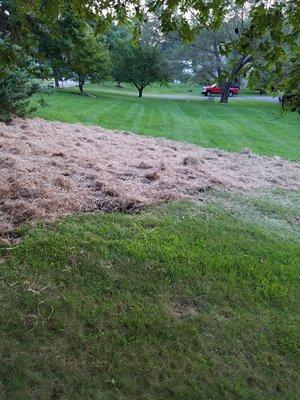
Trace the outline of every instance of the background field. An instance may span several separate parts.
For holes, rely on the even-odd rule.
[[[300,122],[298,116],[290,113],[284,116],[280,116],[280,107],[275,104],[247,101],[238,101],[225,105],[215,102],[155,99],[145,98],[141,99],[130,96],[104,93],[98,88],[93,85],[91,92],[97,97],[80,96],[77,89],[73,88],[56,91],[53,95],[45,98],[49,106],[45,108],[39,108],[36,115],[46,119],[73,123],[77,122],[90,125],[99,125],[107,128],[132,131],[136,133],[154,136],[162,136],[176,140],[185,141],[207,147],[214,147],[232,151],[239,151],[244,148],[249,148],[255,153],[265,155],[276,155],[293,160],[300,160],[299,143]]]

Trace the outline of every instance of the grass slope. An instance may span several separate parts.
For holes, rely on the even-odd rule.
[[[1,250],[1,286],[0,342],[1,350],[0,399],[26,400],[31,399],[113,400],[130,399],[148,400],[205,399],[299,399],[297,365],[296,305],[298,248],[296,235],[297,195],[275,192],[253,198],[211,193],[209,204],[176,203],[149,209],[138,215],[104,214],[67,217],[52,227],[40,226],[33,229],[21,228],[23,240],[19,246]]]
[[[259,154],[272,156],[276,155],[293,160],[300,160],[299,133],[300,124],[298,116],[291,113],[280,118],[278,105],[259,102],[238,101],[225,105],[203,101],[166,100],[145,98],[141,99],[124,95],[103,93],[93,85],[93,92],[97,97],[79,96],[75,88],[57,91],[53,95],[46,99],[49,106],[45,108],[39,108],[36,115],[49,120],[57,120],[65,122],[98,125],[111,129],[126,130],[146,135],[161,136],[171,139],[193,143],[206,147],[214,147],[232,151],[238,151],[246,147]]]

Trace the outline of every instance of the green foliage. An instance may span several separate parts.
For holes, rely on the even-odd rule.
[[[295,53],[289,52],[285,58],[279,58],[274,66],[268,66],[265,68],[257,67],[257,65],[252,69],[249,75],[249,86],[254,89],[259,89],[262,91],[276,91],[278,96],[280,96],[283,111],[291,111],[300,113],[300,73],[299,50]]]
[[[13,66],[11,67],[13,68],[17,66],[22,58],[27,57],[35,42],[35,39],[32,30],[34,24],[30,24],[31,18],[19,10],[15,0],[2,0],[0,3],[0,68]]]
[[[285,69],[284,74],[283,83],[284,93],[281,99],[283,111],[289,111],[296,112],[300,113],[300,65],[299,58],[292,58],[290,65]]]
[[[99,82],[108,76],[110,61],[109,54],[105,46],[101,41],[100,37],[95,36],[91,28],[87,26],[83,32],[78,31],[78,34],[72,43],[71,48],[67,62],[67,66],[71,73],[74,73],[74,77],[78,80],[81,92],[83,87],[87,80],[95,83]]]
[[[68,78],[72,76],[78,80],[81,91],[86,80],[97,82],[106,76],[109,69],[109,54],[100,36],[95,34],[94,24],[89,24],[77,13],[78,9],[73,9],[74,3],[66,0],[57,3],[60,15],[56,15],[55,8],[49,8],[49,2],[38,2],[34,5],[26,4],[21,4],[13,0],[5,0],[0,7],[0,22],[3,18],[5,30],[0,32],[0,64],[23,67],[30,73],[32,69],[29,65],[23,65],[25,59],[42,66],[38,74],[43,73],[43,78],[50,76],[47,67],[52,69],[52,73],[57,80],[63,76]],[[20,56],[16,60],[15,52],[16,45],[20,52]],[[45,16],[46,9],[50,14]],[[51,21],[48,15],[52,16]]]
[[[35,110],[30,104],[30,98],[35,93],[42,90],[42,86],[41,83],[28,77],[27,73],[19,69],[7,70],[2,69],[0,72],[0,121],[9,121],[15,116],[23,117]]]
[[[54,77],[55,81],[55,86],[58,87],[60,78],[70,78],[70,73],[67,69],[66,62],[66,55],[70,52],[71,42],[70,38],[69,38],[64,26],[65,18],[60,18],[55,27],[49,27],[49,29],[41,29],[36,32],[38,42],[37,47],[38,56],[40,56],[50,68],[52,77]]]
[[[65,10],[60,17],[50,24],[43,21],[42,25],[36,26],[34,30],[38,41],[37,50],[37,58],[41,58],[51,67],[56,87],[59,87],[59,79],[68,79],[73,78],[78,81],[80,90],[83,91],[83,87],[86,81],[98,82],[106,76],[109,69],[109,54],[101,36],[96,34],[94,27],[86,22],[75,13],[70,10]]]
[[[3,36],[2,38],[0,34],[0,67],[4,67],[12,64],[16,62],[16,60],[17,56],[21,49],[17,46],[12,44],[11,40],[10,40],[9,36]]]
[[[124,42],[119,48],[119,53],[115,59],[113,60],[115,65],[113,71],[114,76],[117,81],[129,83],[133,84],[139,90],[139,97],[142,97],[142,95],[144,88],[153,83],[166,84],[169,80],[169,70],[165,59],[159,49],[154,46],[140,43],[136,46],[128,42]]]
[[[111,55],[112,61],[111,74],[113,79],[119,84],[121,84],[123,77],[123,69],[122,71],[123,65],[122,60],[125,46],[127,46],[131,39],[128,29],[124,28],[117,27],[113,24],[108,32],[107,31],[106,40]]]

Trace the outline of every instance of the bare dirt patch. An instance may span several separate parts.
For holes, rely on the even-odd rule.
[[[197,198],[209,187],[231,190],[250,190],[258,188],[273,188],[298,189],[300,185],[300,164],[289,162],[276,157],[272,158],[255,156],[249,150],[239,153],[230,153],[223,151],[208,149],[164,139],[141,136],[125,132],[110,131],[101,128],[44,121],[40,119],[17,119],[8,126],[0,122],[0,233],[5,235],[21,223],[42,220],[51,220],[61,215],[81,211],[112,210],[134,210],[145,204],[185,198]]]

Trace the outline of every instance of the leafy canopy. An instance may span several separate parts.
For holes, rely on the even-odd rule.
[[[153,83],[166,84],[169,79],[169,73],[167,64],[161,52],[157,47],[141,43],[137,46],[135,46],[129,42],[124,42],[122,46],[120,46],[118,55],[114,62],[115,65],[113,70],[113,74],[116,80],[120,82],[124,82],[133,84],[138,89],[140,98],[142,97],[142,93],[145,87]]]
[[[79,83],[80,91],[83,91],[83,86],[87,80],[89,80],[96,83],[107,76],[110,65],[110,60],[109,53],[100,36],[95,34],[92,28],[88,24],[77,19],[72,15],[67,15],[65,22],[66,27],[65,30],[64,35],[69,38],[69,47],[65,56],[66,60],[65,63],[70,73]]]
[[[34,108],[30,107],[30,97],[36,92],[45,90],[43,86],[39,81],[30,79],[30,77],[23,71],[16,68],[12,70],[4,69],[1,70],[0,87],[0,120],[5,122],[10,121],[12,116],[16,116],[23,117],[32,111],[34,111]]]

